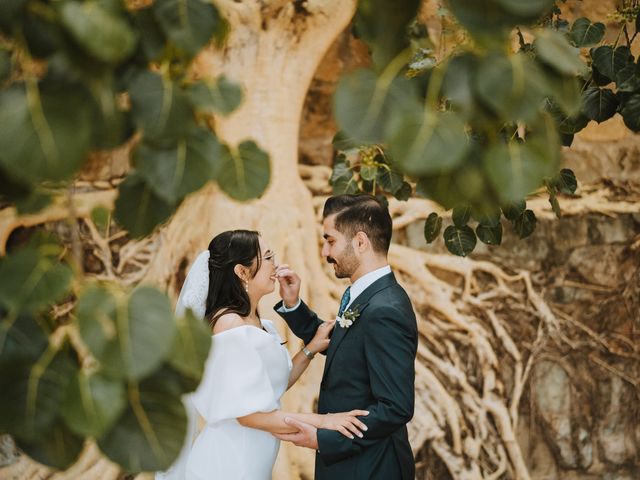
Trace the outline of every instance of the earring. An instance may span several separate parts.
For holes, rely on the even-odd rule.
[[[244,285],[245,290],[248,294],[249,290],[249,285],[248,281],[245,280]]]

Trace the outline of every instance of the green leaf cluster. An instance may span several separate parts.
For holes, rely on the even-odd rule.
[[[184,317],[175,318],[165,295],[154,288],[142,286],[129,292],[104,284],[90,284],[81,291],[70,321],[61,324],[51,317],[50,306],[72,296],[72,273],[70,267],[60,260],[61,250],[52,244],[45,242],[28,246],[5,257],[0,262],[0,391],[0,431],[11,434],[20,448],[35,460],[58,469],[67,468],[77,460],[86,439],[94,439],[105,455],[128,470],[134,472],[166,469],[178,455],[184,442],[187,418],[180,396],[195,389],[201,378],[211,342],[209,329],[189,312]]]

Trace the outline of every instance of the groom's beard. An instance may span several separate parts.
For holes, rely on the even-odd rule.
[[[359,262],[356,256],[352,245],[348,244],[340,254],[334,258],[332,257],[327,257],[327,262],[335,265],[334,271],[337,278],[349,278],[359,267]]]

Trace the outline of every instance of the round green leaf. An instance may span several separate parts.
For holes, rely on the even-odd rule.
[[[354,178],[353,173],[346,162],[336,162],[329,182],[333,189],[333,194],[352,193],[356,193],[358,190],[358,185]]]
[[[615,80],[618,90],[624,92],[632,92],[640,90],[640,66],[635,63],[630,63],[617,72]]]
[[[102,61],[110,63],[117,63],[123,60],[132,53],[137,41],[136,35],[129,25],[124,15],[118,15],[103,8],[99,1],[88,0],[83,2],[69,1],[62,3],[60,7],[60,18],[62,23],[68,30],[79,46],[92,56]]]
[[[428,244],[433,242],[438,236],[441,230],[442,224],[442,219],[437,213],[433,212],[429,214],[426,220],[424,228],[424,235],[425,239]]]
[[[389,133],[389,149],[393,156],[398,159],[406,172],[411,175],[421,176],[451,169],[459,165],[463,160],[468,148],[468,144],[464,122],[458,114],[451,112],[439,113],[431,111],[411,114],[407,114],[395,125],[395,129]]]
[[[139,55],[147,62],[156,62],[163,56],[166,46],[166,39],[161,27],[154,15],[151,7],[135,9],[132,13],[136,29],[140,32],[139,51]]]
[[[125,389],[122,381],[109,379],[97,373],[88,375],[84,372],[80,372],[71,381],[67,397],[61,408],[61,414],[67,426],[75,433],[82,436],[98,438],[113,425],[125,408],[126,402]]]
[[[41,327],[32,314],[21,312],[17,314],[4,311],[0,311],[2,315],[2,319],[0,323],[0,363],[3,364],[24,360],[29,361],[35,361],[46,349],[48,345],[48,339]]]
[[[593,61],[593,65],[597,68],[598,72],[612,81],[616,79],[616,74],[634,60],[628,47],[624,46],[621,46],[614,49],[612,46],[606,45],[595,48],[591,48],[590,53]]]
[[[263,150],[253,141],[244,141],[235,149],[231,150],[227,147],[223,146],[221,155],[222,161],[217,181],[222,190],[235,200],[245,201],[260,197],[268,187],[270,176],[270,162],[268,153]]]
[[[240,85],[229,81],[225,76],[221,76],[215,81],[200,81],[195,83],[188,88],[188,93],[192,103],[196,110],[206,113],[219,113],[223,115],[227,115],[234,111],[242,103],[242,91]]]
[[[483,224],[479,224],[476,229],[476,234],[478,239],[479,239],[484,243],[490,245],[500,245],[502,240],[502,226],[499,222],[497,225],[493,226]]]
[[[448,61],[446,65],[446,69],[442,83],[442,95],[447,99],[454,110],[469,115],[473,113],[474,107],[474,99],[473,84],[478,62],[477,56],[468,53],[455,56]]]
[[[525,200],[520,199],[520,200],[514,202],[510,202],[502,206],[502,211],[505,217],[506,218],[511,221],[515,221],[522,214],[523,214],[526,209],[526,204]]]
[[[622,108],[620,112],[623,118],[625,125],[630,129],[635,132],[640,132],[640,93],[635,93],[628,97],[624,102]]]
[[[60,180],[69,177],[80,168],[89,150],[92,131],[88,97],[65,86],[58,88],[40,88],[30,84],[28,90],[19,85],[0,92],[0,146],[0,164],[12,178],[29,183],[35,183],[41,180]]]
[[[512,222],[513,224],[514,231],[518,234],[521,239],[523,239],[531,235],[535,229],[537,220],[533,211],[531,210],[526,210]]]
[[[537,116],[546,93],[547,87],[545,80],[539,67],[524,54],[506,56],[502,54],[495,53],[490,55],[480,64],[475,80],[475,87],[481,101],[504,119],[529,121]]]
[[[466,225],[462,227],[450,226],[446,228],[443,235],[446,248],[455,255],[465,257],[471,253],[475,247],[477,241],[475,233],[470,227]]]
[[[511,0],[498,0],[498,3],[507,11],[523,19],[536,20],[549,10],[555,4],[554,0],[519,0],[515,1]]]
[[[404,183],[404,178],[402,174],[396,171],[391,168],[386,168],[382,167],[377,169],[376,180],[377,184],[386,191],[391,193],[395,195],[398,192],[403,189]]]
[[[16,439],[17,446],[23,451],[32,459],[42,464],[61,470],[65,470],[75,463],[80,455],[84,447],[84,438],[74,434],[62,421],[58,420],[55,424],[40,436],[32,441],[27,441],[20,439]]]
[[[452,215],[452,219],[456,227],[462,227],[466,225],[470,219],[471,215],[471,206],[456,206],[453,210]]]
[[[579,113],[581,105],[582,95],[580,85],[577,78],[572,76],[563,75],[552,69],[543,65],[544,78],[547,85],[547,93],[555,104],[561,111],[565,115],[573,116]]]
[[[577,47],[585,47],[597,44],[601,41],[604,36],[606,27],[602,22],[592,23],[587,17],[581,17],[574,22],[571,28],[569,35],[570,38]]]
[[[152,7],[154,14],[165,34],[178,49],[189,57],[194,57],[209,41],[214,35],[221,36],[226,27],[224,22],[214,4],[205,0],[156,0]]]
[[[70,380],[77,370],[77,365],[66,347],[58,351],[49,346],[38,358],[29,360],[25,359],[0,363],[0,417],[0,430],[23,440],[31,442],[41,440],[53,426],[59,414],[61,405],[66,397]]]
[[[584,71],[586,67],[579,57],[579,49],[571,46],[563,35],[557,32],[549,30],[544,30],[537,35],[533,46],[541,61],[542,61],[560,73],[568,75],[577,75]]]
[[[472,217],[481,224],[486,226],[495,227],[500,224],[501,214],[500,209],[488,211],[478,211],[474,209],[472,211]]]
[[[58,262],[56,258],[44,254],[43,248],[39,250],[31,247],[27,247],[5,257],[0,265],[0,304],[13,311],[23,310],[33,312],[49,308],[67,294],[73,274],[69,266]]]
[[[390,127],[394,122],[394,116],[402,118],[411,112],[422,111],[421,105],[417,95],[415,83],[402,76],[397,77],[389,83],[382,81],[373,70],[361,69],[343,77],[339,83],[334,98],[334,110],[338,124],[348,137],[352,138],[355,143],[360,144],[383,142]]]
[[[153,72],[145,70],[134,76],[130,85],[131,109],[133,117],[137,124],[142,129],[145,142],[165,147],[173,146],[188,133],[194,123],[194,115],[186,93],[181,89],[170,79]]]
[[[127,177],[119,186],[119,195],[116,200],[114,213],[116,221],[122,226],[134,237],[142,237],[149,234],[160,224],[169,218],[174,213],[174,207],[158,196],[137,172],[133,171]]]
[[[174,340],[169,358],[169,362],[177,371],[183,375],[198,381],[201,379],[212,342],[211,332],[207,327],[203,321],[195,317],[189,309],[184,317],[176,319],[177,334]]]
[[[610,118],[616,113],[618,106],[618,100],[612,90],[595,87],[589,87],[583,94],[583,103],[582,110],[586,117],[599,123],[600,123]]]
[[[176,328],[172,311],[167,297],[158,290],[148,287],[140,287],[135,290],[124,305],[124,298],[120,300],[116,313],[115,330],[116,336],[106,343],[102,352],[98,359],[105,374],[115,378],[126,378],[130,380],[137,380],[152,372],[166,359],[171,348],[176,334]]]
[[[404,181],[402,184],[401,188],[399,189],[393,194],[396,199],[402,201],[406,201],[411,197],[413,193],[413,189],[412,187],[408,182]]]
[[[166,470],[180,453],[187,433],[187,416],[181,400],[181,388],[179,375],[168,368],[162,368],[149,378],[145,379],[138,385],[130,385],[128,395],[128,407],[113,428],[97,441],[100,449],[106,456],[126,469],[133,472]]]
[[[222,148],[215,135],[207,129],[198,127],[188,137],[179,140],[177,145],[173,148],[167,149],[156,148],[143,142],[136,149],[134,155],[134,162],[137,172],[155,192],[160,197],[169,204],[174,205],[183,199],[186,195],[199,189],[207,182],[213,180],[216,176],[220,167]]]
[[[451,11],[459,22],[480,42],[486,44],[498,44],[507,37],[509,31],[512,27],[521,22],[521,18],[508,11],[500,4],[498,0],[480,0],[471,2],[467,0],[449,0],[447,3]]]

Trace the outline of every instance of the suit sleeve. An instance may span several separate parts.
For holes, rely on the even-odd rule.
[[[363,408],[370,412],[368,416],[359,418],[368,428],[362,439],[357,437],[352,440],[333,430],[318,430],[319,453],[326,466],[359,453],[365,448],[380,440],[391,435],[397,430],[407,424],[414,415],[414,399],[415,359],[417,348],[417,330],[415,326],[415,317],[412,311],[409,317],[396,308],[386,306],[377,309],[374,315],[367,319],[364,348],[370,380],[370,386],[375,402]]]
[[[282,300],[274,306],[274,310],[283,318],[296,336],[303,340],[306,345],[311,341],[316,332],[318,327],[323,322],[318,317],[316,313],[311,310],[304,302],[300,302],[300,305],[294,310],[286,312],[279,310],[282,305]]]

